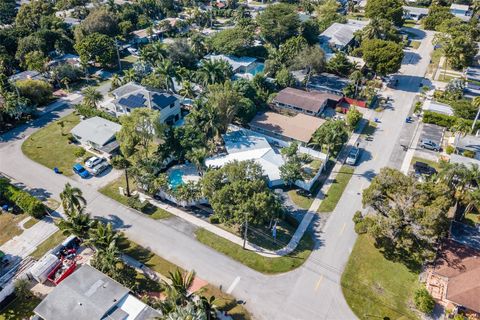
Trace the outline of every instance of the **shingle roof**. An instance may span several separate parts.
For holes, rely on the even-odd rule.
[[[128,289],[89,265],[83,265],[63,281],[35,308],[34,312],[46,320],[63,320],[67,319],[86,320],[93,320],[102,319],[105,314],[120,300],[129,293]]]
[[[480,252],[450,240],[444,243],[440,252],[440,256],[436,261],[433,270],[435,274],[448,278],[448,283],[446,296],[448,300],[480,313]]]
[[[71,130],[72,134],[82,138],[82,140],[90,141],[100,146],[102,146],[106,144],[112,140],[117,132],[121,130],[121,125],[118,124],[100,117],[96,116],[82,121]]]
[[[309,111],[316,113],[320,112],[323,108],[324,104],[328,100],[338,101],[342,98],[340,96],[328,93],[318,92],[309,92],[297,89],[291,88],[285,88],[279,92],[273,101],[293,106]]]
[[[265,112],[254,117],[254,118],[249,124],[253,129],[257,128],[282,135],[282,136],[303,142],[308,143],[314,133],[326,120],[319,118],[302,114],[297,114],[292,117],[273,112]]]

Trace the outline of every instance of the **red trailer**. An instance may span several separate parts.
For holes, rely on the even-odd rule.
[[[57,285],[72,273],[76,268],[76,261],[72,259],[62,259],[48,275],[48,280],[52,282],[53,284]]]

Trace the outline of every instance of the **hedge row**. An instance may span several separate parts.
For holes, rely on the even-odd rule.
[[[36,198],[25,191],[21,190],[10,184],[8,180],[0,177],[0,199],[13,203],[17,206],[24,212],[38,219],[43,217],[46,212],[46,208],[41,201]]]
[[[75,107],[75,111],[76,109],[77,113],[87,118],[89,118],[97,116],[105,119],[110,121],[118,123],[119,119],[116,117],[102,110],[101,110],[80,104],[76,106]]]
[[[450,116],[433,112],[431,111],[424,111],[423,116],[423,121],[424,123],[435,124],[450,129],[454,126],[459,122],[464,122],[470,126],[473,124],[473,120],[469,120],[460,118],[454,116]],[[480,129],[480,122],[477,122],[475,130],[476,129]]]

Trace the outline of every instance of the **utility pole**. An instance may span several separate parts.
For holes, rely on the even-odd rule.
[[[248,232],[248,221],[247,217],[248,217],[247,213],[245,213],[245,224],[244,222],[245,226],[244,235],[243,250],[244,249],[246,248],[246,244]]]
[[[117,56],[119,69],[120,73],[122,70],[122,68],[120,55],[118,41],[118,39],[115,39],[115,44]]]
[[[477,112],[473,123],[471,129],[472,134],[473,132],[473,131],[480,116],[480,106]]]

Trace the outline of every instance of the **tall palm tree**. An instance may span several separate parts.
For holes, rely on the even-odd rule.
[[[111,90],[113,90],[121,86],[121,80],[120,76],[116,73],[111,77]]]
[[[154,70],[154,74],[162,76],[165,78],[165,86],[167,90],[172,90],[170,91],[175,92],[174,83],[175,69],[171,60],[162,60]]]
[[[363,75],[360,70],[355,70],[349,77],[349,79],[353,81],[355,89],[354,97],[357,98],[358,90],[359,87],[363,79]]]
[[[94,227],[90,229],[89,233],[89,237],[87,241],[86,240],[87,244],[92,245],[98,250],[101,249],[106,249],[112,242],[116,242],[119,237],[118,233],[113,229],[112,223],[105,223],[98,221]]]
[[[140,51],[140,59],[154,66],[165,59],[168,55],[168,52],[165,45],[159,41],[157,41],[143,47]]]
[[[121,253],[115,242],[111,242],[106,248],[98,249],[95,254],[92,260],[92,266],[93,266],[100,271],[107,274],[112,277],[118,272],[118,266],[121,261]]]
[[[181,86],[182,86],[179,92],[184,98],[188,98],[193,99],[195,96],[195,91],[191,82],[187,80],[183,80]]]
[[[71,186],[70,183],[67,183],[64,188],[64,189],[60,194],[61,202],[64,212],[67,216],[72,214],[79,213],[86,204],[86,200],[83,196],[81,189]]]
[[[377,18],[372,18],[370,22],[362,31],[362,37],[364,40],[375,39],[381,39],[382,37],[382,28],[380,22]]]
[[[212,84],[218,83],[222,83],[227,80],[230,79],[233,74],[232,68],[226,61],[222,60],[203,60],[201,67],[197,71],[197,80],[205,87]]]
[[[133,68],[122,71],[124,72],[123,82],[125,83],[132,82],[137,80],[137,76],[134,69]]]
[[[93,108],[97,108],[97,103],[103,100],[103,95],[93,87],[88,87],[82,91],[84,98],[84,103],[88,106],[92,107]]]
[[[68,216],[66,217],[68,218],[59,220],[58,225],[59,229],[63,231],[63,234],[68,235],[72,234],[77,236],[82,239],[88,239],[88,233],[94,222],[91,218],[89,214],[88,214],[81,211]]]
[[[204,161],[207,156],[208,156],[208,152],[206,148],[194,148],[186,153],[186,157],[189,161],[193,163],[199,172],[203,172],[204,166]]]

